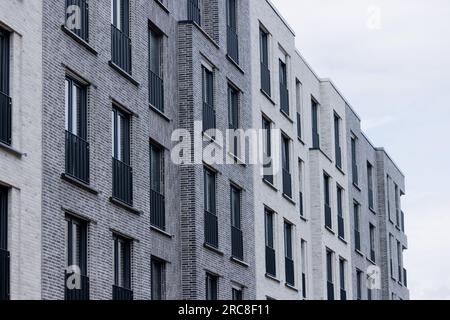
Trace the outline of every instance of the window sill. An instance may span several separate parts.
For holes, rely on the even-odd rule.
[[[296,206],[296,202],[290,197],[284,193],[282,194],[283,198],[284,198],[294,206]]]
[[[364,253],[359,249],[355,248],[355,252],[362,257],[365,257]]]
[[[70,30],[64,25],[62,25],[61,28],[63,32],[91,53],[96,56],[98,55],[98,52],[86,41],[74,33]]]
[[[353,182],[352,184],[354,188],[358,190],[360,193],[361,191],[361,190],[357,183]]]
[[[402,288],[403,286],[403,284],[400,280],[396,282],[399,284]]]
[[[305,216],[301,215],[300,214],[300,219],[306,223],[308,222],[308,220]]]
[[[291,119],[290,115],[281,109],[280,108],[280,113],[290,122],[293,124],[295,122]]]
[[[8,145],[1,142],[0,143],[0,148],[13,155],[18,158],[22,158],[20,157],[25,156],[27,155],[19,151]]]
[[[62,175],[61,173],[61,179],[78,187],[82,189],[91,193],[91,194],[98,195],[99,193],[98,191],[93,188],[89,185],[85,183],[80,181],[75,178],[63,173]]]
[[[332,230],[333,229],[327,226],[325,226],[325,229],[329,231],[331,234],[335,235],[335,232]]]
[[[262,89],[260,89],[260,90],[263,95],[264,96],[275,106],[276,104],[272,99],[268,93],[267,93]]]
[[[266,185],[274,191],[277,192],[279,191],[274,185],[265,179],[263,178],[262,180],[264,183]]]
[[[250,264],[248,264],[245,262],[239,259],[232,256],[231,258],[230,256],[230,260],[235,263],[247,268],[251,267],[248,265]]]
[[[231,63],[232,64],[243,74],[245,74],[245,72],[241,67],[238,62],[237,62],[228,54],[226,54],[226,57]]]
[[[113,62],[111,61],[109,61],[109,65],[116,71],[121,75],[131,82],[134,85],[138,87],[139,87],[139,82],[136,80],[127,72]]]
[[[302,138],[297,136],[298,141],[303,145],[305,146],[306,144],[303,140]]]
[[[299,290],[293,285],[286,283],[285,282],[285,287],[287,287],[287,288],[296,292],[299,292]]]
[[[401,230],[400,226],[396,225],[395,226],[395,227],[397,230],[401,232]]]
[[[164,230],[152,225],[150,225],[150,228],[151,230],[156,232],[166,237],[171,239],[174,238],[174,235],[171,234]]]
[[[150,110],[151,110],[168,122],[172,122],[172,121],[169,117],[165,115],[165,113],[161,111],[151,104],[149,104],[149,106]]]
[[[375,215],[377,215],[377,212],[374,210],[376,209],[374,209],[370,207],[369,206],[369,210]]]
[[[265,277],[270,280],[274,281],[278,283],[281,283],[280,280],[277,279],[276,276],[274,276],[268,273],[265,273]]]
[[[345,176],[346,175],[342,168],[336,165],[336,169],[343,175]]]
[[[157,0],[154,1],[159,5],[159,6],[162,10],[168,14],[170,14],[170,12],[167,6],[159,1]]]
[[[217,248],[216,248],[213,246],[206,243],[203,244],[204,248],[208,249],[208,250],[213,252],[221,256],[224,256],[224,253]]]
[[[338,235],[338,239],[346,245],[348,245],[348,243],[343,237],[339,236]]]
[[[369,257],[365,257],[367,258],[365,259],[373,265],[376,266],[377,265],[375,261],[371,260]]]
[[[230,158],[236,163],[234,164],[237,164],[245,168],[246,167],[248,167],[248,165],[242,160],[237,156],[232,153],[233,152],[229,152],[227,153]]]
[[[111,203],[128,211],[136,215],[141,215],[142,213],[142,212],[135,208],[119,200],[112,197],[110,197],[109,200]]]

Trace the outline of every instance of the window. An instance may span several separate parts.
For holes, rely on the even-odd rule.
[[[131,290],[131,241],[120,236],[114,234],[114,277],[113,296],[113,300],[133,300],[133,293]]]
[[[113,143],[112,147],[113,167],[113,198],[126,204],[132,206],[132,169],[130,163],[130,120],[128,115],[116,108],[113,108],[112,113],[112,141]]]
[[[330,177],[328,174],[324,173],[323,179],[324,197],[324,204],[325,222],[325,226],[330,229],[332,229],[332,219],[331,212],[330,191]]]
[[[402,282],[402,275],[403,271],[402,264],[402,246],[400,242],[398,240],[397,242],[397,258],[398,276],[398,280],[401,284]]]
[[[375,262],[376,261],[375,246],[375,226],[371,224],[369,226],[369,233],[370,251],[370,257],[371,261]]]
[[[10,271],[9,273],[10,265],[10,254],[8,251],[8,189],[0,185],[0,300],[9,300],[10,296]]]
[[[239,64],[239,49],[237,29],[237,5],[236,0],[227,0],[226,3],[227,25],[227,51],[228,55],[232,60]]]
[[[287,136],[283,135],[282,136],[282,155],[283,187],[283,194],[290,198],[292,198],[292,186],[290,170],[290,140]]]
[[[302,239],[301,242],[301,263],[302,283],[302,295],[303,299],[307,299],[307,268],[308,264],[307,257],[307,243],[306,241]]]
[[[358,185],[358,175],[357,156],[357,138],[354,136],[352,136],[351,141],[351,149],[352,169],[352,181],[354,185]]]
[[[65,170],[66,174],[89,185],[89,144],[87,141],[87,88],[72,78],[66,77],[65,84],[65,143],[66,151],[65,158]]]
[[[356,299],[358,300],[362,300],[362,294],[363,272],[357,269],[356,272]]]
[[[320,149],[320,143],[319,124],[319,114],[318,116],[319,109],[318,111],[319,106],[317,102],[313,99],[311,101],[312,121],[312,145],[314,149]]]
[[[302,123],[303,119],[302,112],[302,85],[300,81],[296,80],[296,99],[297,119],[297,137],[301,140],[303,136],[303,127]]]
[[[280,105],[281,111],[287,115],[289,115],[289,92],[288,88],[287,71],[287,67],[285,62],[280,59],[279,62],[279,71],[280,93]]]
[[[396,219],[396,224],[399,228],[400,224],[400,197],[399,188],[395,183],[394,185],[395,197],[395,201]]]
[[[66,23],[65,25],[67,29],[68,29],[84,40],[84,41],[89,42],[89,0],[66,0],[66,12],[65,19]]]
[[[163,69],[163,59],[164,55],[163,50],[163,37],[162,33],[154,28],[150,28],[149,31],[149,102],[151,106],[155,107],[158,111],[164,112],[164,92]]]
[[[206,300],[217,300],[218,298],[218,277],[209,273],[206,273]]]
[[[345,231],[344,222],[343,203],[343,196],[344,190],[339,186],[337,186],[337,210],[338,216],[337,214],[338,226],[338,235],[341,239],[345,239]]]
[[[401,231],[404,232],[405,232],[405,216],[403,211],[401,211]]]
[[[269,96],[271,95],[271,82],[269,66],[269,48],[268,44],[269,40],[269,34],[264,30],[260,27],[260,52],[261,74],[261,90]]]
[[[213,80],[213,72],[209,69],[202,65],[202,79],[203,111],[203,131],[207,131],[207,130],[216,128],[216,113],[214,107],[214,102],[213,95],[214,97]]]
[[[327,249],[326,254],[326,262],[327,282],[327,299],[330,300],[334,300],[334,276],[333,259],[334,253],[331,251]]]
[[[272,185],[274,183],[273,179],[271,147],[271,121],[263,116],[262,119],[262,127],[263,133],[262,131],[263,143],[263,154],[264,160],[263,164],[264,176],[264,180]]]
[[[266,273],[272,276],[276,276],[276,259],[275,261],[276,256],[274,242],[274,213],[266,208],[265,211],[265,232],[266,254]]]
[[[346,289],[346,263],[345,259],[340,258],[339,260],[339,264],[340,282],[340,300],[347,300]]]
[[[394,250],[393,246],[394,238],[392,234],[389,234],[389,251],[390,267],[390,271],[391,277],[394,281],[395,279],[395,277],[393,267],[393,250]]]
[[[243,300],[243,292],[242,288],[234,288],[233,286],[232,291],[232,300],[235,301]]]
[[[200,8],[199,3],[200,0],[187,0],[187,6],[188,20],[197,23],[200,27],[201,23],[201,12]]]
[[[393,220],[391,214],[391,201],[390,203],[391,195],[390,188],[391,183],[391,179],[389,175],[387,175],[386,180],[386,190],[387,194],[386,195],[387,201],[387,205],[388,215],[389,221],[393,223]]]
[[[218,219],[216,213],[216,173],[205,167],[204,172],[204,193],[205,221],[205,243],[214,247],[218,248]]]
[[[131,41],[129,37],[130,22],[129,19],[129,0],[111,0],[111,32],[112,58],[112,62],[127,73],[131,74]]]
[[[231,151],[234,156],[239,157],[239,136],[237,135],[239,127],[239,91],[233,86],[229,84],[228,87],[228,118],[230,133],[231,146]]]
[[[368,161],[367,164],[367,168],[368,186],[368,194],[369,208],[372,210],[374,210],[374,202],[373,183],[373,167]]]
[[[340,124],[341,120],[339,116],[336,114],[334,114],[334,125],[335,145],[335,162],[337,167],[341,169],[342,169],[342,155],[341,151],[340,134]]]
[[[369,301],[373,299],[372,294],[372,289],[368,288],[367,289],[367,300],[369,300]]]
[[[304,176],[304,162],[301,160],[300,159],[298,163],[299,173],[299,212],[301,217],[305,217],[304,206],[304,183],[305,179]]]
[[[241,190],[233,185],[232,184],[230,188],[230,192],[231,220],[231,224],[232,246],[232,256],[242,261],[244,259],[243,252],[243,234],[241,226]]]
[[[12,139],[11,135],[12,133],[12,104],[10,96],[9,98],[10,58],[10,37],[9,33],[0,28],[0,143],[3,143],[7,145],[11,145]]]
[[[354,202],[353,206],[354,218],[354,230],[355,246],[355,250],[360,251],[361,251],[360,232],[360,215],[359,217],[360,206],[358,203]]]
[[[165,230],[165,200],[164,191],[165,187],[164,180],[164,150],[160,147],[150,143],[150,210],[151,224],[156,227],[162,230]]]
[[[292,235],[292,231],[293,227],[291,223],[285,222],[284,224],[284,228],[285,256],[285,272],[286,282],[288,285],[295,286],[294,265],[293,254]]]
[[[151,264],[151,284],[152,296],[152,300],[165,300],[165,262],[159,259],[152,257]]]

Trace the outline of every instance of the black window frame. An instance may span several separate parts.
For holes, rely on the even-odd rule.
[[[151,225],[161,230],[165,230],[166,228],[165,189],[165,150],[162,146],[155,144],[157,143],[150,142],[149,147],[150,189],[150,218]]]
[[[367,189],[368,195],[368,203],[369,209],[374,210],[374,198],[373,185],[374,187],[373,180],[373,169],[374,169],[373,165],[369,162],[367,162],[367,177],[368,191]]]
[[[340,296],[341,300],[347,300],[346,293],[346,274],[347,262],[344,258],[340,258],[339,261],[339,265],[340,285]]]
[[[260,26],[259,30],[260,52],[261,77],[261,89],[266,95],[271,96],[271,78],[270,74],[269,51],[269,33]]]
[[[331,230],[333,229],[333,223],[331,213],[331,179],[330,175],[325,172],[323,174],[323,183],[324,209],[325,223],[325,227]]]
[[[345,226],[344,207],[343,209],[344,201],[344,189],[339,185],[338,184],[336,188],[337,194],[337,204],[336,202],[337,207],[337,211],[338,229],[338,235],[341,239],[345,239]]]
[[[151,261],[151,300],[166,300],[165,294],[166,284],[166,262],[163,260],[152,256]]]
[[[113,266],[114,274],[114,286],[131,291],[132,289],[132,240],[123,237],[115,234],[113,237],[114,241],[114,262]],[[119,250],[122,249],[121,255],[119,257]]]
[[[10,254],[8,250],[8,226],[9,188],[0,185],[0,300],[10,300]]]
[[[219,247],[218,222],[217,209],[217,173],[211,169],[205,166],[204,169],[204,203],[205,221],[204,226],[205,240],[205,244],[217,248]]]
[[[10,64],[11,55],[10,32],[0,28],[0,143],[10,146],[12,143],[12,100],[10,96],[10,75],[11,71]]]
[[[216,113],[214,99],[215,90],[214,87],[214,70],[209,68],[202,64],[202,92],[203,114],[203,130],[204,132],[211,129],[216,129]]]
[[[150,23],[148,31],[148,62],[149,84],[149,105],[164,113],[165,108],[164,85],[164,33],[151,24]]]
[[[355,201],[353,203],[353,207],[354,227],[354,234],[355,246],[355,250],[360,251],[361,251],[361,235],[360,216],[360,204]]]
[[[335,278],[334,271],[334,254],[335,254],[332,250],[328,249],[326,249],[326,272],[327,292],[327,299],[330,300],[334,300],[334,282]]]
[[[320,149],[320,133],[319,112],[319,104],[312,96],[311,98],[311,107],[312,127],[312,148],[315,149]]]
[[[231,183],[230,188],[230,210],[231,218],[232,253],[233,257],[243,261],[244,257],[243,235],[242,226],[242,207],[241,203],[242,199],[242,189]]]
[[[219,279],[219,277],[218,276],[208,272],[206,272],[205,283],[205,300],[209,300],[211,301],[218,300]]]
[[[369,243],[370,259],[371,261],[376,262],[376,250],[375,245],[376,241],[375,236],[376,238],[376,227],[371,223],[369,223]]]
[[[265,236],[266,258],[266,274],[276,277],[276,260],[275,237],[275,213],[271,210],[265,207],[264,211],[265,223]]]
[[[351,153],[352,173],[352,181],[353,185],[358,186],[359,182],[358,170],[357,157],[358,138],[354,135],[352,135],[351,140]]]
[[[238,25],[238,4],[237,0],[226,0],[226,10],[227,32],[227,54],[235,63],[239,64],[239,48]]]
[[[243,289],[241,288],[232,287],[232,301],[239,301],[243,300]]]
[[[65,0],[66,3],[65,8],[65,27],[69,30],[74,34],[89,44],[89,0]],[[72,29],[67,23],[70,21],[74,14],[76,15],[78,11],[73,11],[69,12],[68,10],[70,6],[77,6],[79,9],[81,21],[79,23],[80,28]],[[75,15],[75,27],[77,27],[76,17]]]
[[[264,171],[263,180],[272,185],[273,185],[274,181],[273,171],[272,164],[272,121],[264,115],[262,117],[262,126],[263,144],[264,142],[263,151],[264,162],[263,165]],[[270,174],[269,174],[265,171],[270,171]]]
[[[342,170],[342,161],[341,140],[341,119],[338,114],[334,113],[334,130],[335,150],[335,162],[337,167]]]
[[[295,286],[295,268],[293,252],[293,228],[294,228],[293,224],[287,221],[284,221],[284,234],[285,268],[285,273],[286,283],[291,286]]]
[[[286,62],[281,59],[279,59],[279,75],[280,97],[280,109],[285,115],[289,116],[290,114],[289,94],[288,77],[288,73],[287,66]]]

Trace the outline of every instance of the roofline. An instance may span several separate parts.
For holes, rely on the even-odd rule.
[[[275,13],[279,18],[292,34],[295,38],[295,33],[293,29],[281,14],[275,6],[271,1],[272,0],[266,0],[266,1]]]
[[[348,101],[342,93],[337,87],[333,81],[329,78],[320,78],[320,82],[327,82],[331,84],[331,85],[339,95],[344,101],[348,107],[358,119],[360,121],[362,121],[361,118]]]
[[[400,173],[401,174],[404,179],[405,177],[405,176],[401,169],[399,167],[392,158],[387,152],[384,147],[377,147],[374,149],[378,152],[380,152],[384,153],[394,166]]]

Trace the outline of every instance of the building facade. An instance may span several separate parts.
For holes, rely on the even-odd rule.
[[[406,193],[403,174],[383,149],[375,148],[361,130],[360,119],[331,80],[320,78],[295,48],[295,34],[269,0],[120,0],[100,1],[78,0],[32,2],[10,1],[0,5],[0,299],[97,300],[221,299],[226,300],[282,299],[286,300],[409,299],[402,251],[408,249],[400,198]],[[259,160],[255,163],[250,161],[254,146]]]

